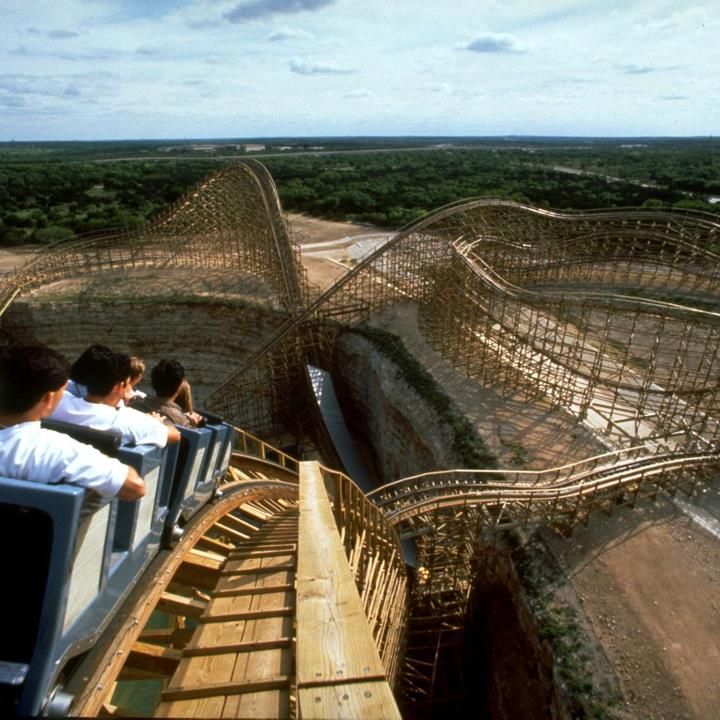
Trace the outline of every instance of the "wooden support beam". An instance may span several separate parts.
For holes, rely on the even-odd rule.
[[[248,542],[239,543],[228,556],[229,560],[246,555],[254,550],[273,550],[280,551],[284,548],[289,553],[295,553],[297,542],[297,533],[294,536],[281,539],[255,540]]]
[[[239,518],[232,514],[228,514],[223,517],[223,524],[232,527],[237,530],[242,531],[247,531],[250,536],[254,535],[260,528],[254,524],[250,523],[243,519]]]
[[[162,676],[171,677],[182,658],[182,652],[178,650],[144,642],[138,641],[132,647],[125,665],[125,669],[140,670]]]
[[[172,629],[145,629],[138,638],[139,641],[167,646],[172,645],[177,645],[184,646],[190,641],[195,629],[183,628],[174,628]]]
[[[290,616],[294,615],[295,607],[281,607],[261,610],[252,610],[226,613],[210,614],[205,614],[198,618],[199,622],[205,624],[226,622],[242,620],[243,621],[277,617]]]
[[[236,545],[229,544],[207,536],[204,536],[198,540],[198,545],[212,549],[225,555],[236,549]]]
[[[272,518],[272,514],[264,511],[260,508],[250,503],[239,506],[238,511],[247,515],[261,522],[266,522]]]
[[[252,586],[240,588],[215,589],[213,593],[213,598],[224,597],[229,597],[266,594],[274,593],[293,592],[295,588],[294,584],[289,583],[261,586]]]
[[[178,615],[186,617],[199,617],[206,611],[208,602],[189,598],[165,591],[167,592],[163,592],[157,606],[158,609],[173,615]]]
[[[242,682],[218,683],[209,683],[201,686],[177,687],[171,687],[162,692],[161,696],[163,701],[173,701],[233,695],[262,692],[270,690],[280,689],[288,687],[290,683],[290,675],[279,675],[261,680],[253,680]]]
[[[222,563],[212,557],[208,557],[198,553],[193,552],[188,554],[179,567],[174,578],[177,583],[208,589],[213,589],[217,582]]]
[[[218,522],[212,527],[221,534],[226,535],[239,541],[243,541],[247,540],[252,536],[247,532],[243,532],[235,529],[224,523]]]
[[[273,549],[256,550],[252,549],[248,550],[241,548],[236,552],[231,555],[229,559],[236,560],[258,558],[285,556],[296,552],[296,545],[282,545],[284,546]]]
[[[291,647],[293,638],[285,637],[272,640],[251,641],[242,643],[233,643],[221,645],[207,646],[189,646],[183,649],[182,653],[184,657],[205,656],[230,653],[242,653],[287,648]]]
[[[283,564],[250,568],[241,568],[225,569],[221,572],[221,576],[225,577],[258,574],[264,574],[285,571],[294,571],[296,567],[296,563],[294,559],[292,561]]]
[[[189,557],[206,560],[208,564],[208,568],[213,567],[213,562],[219,568],[225,560],[225,555],[205,550],[195,547],[193,547],[185,557],[186,560]]]

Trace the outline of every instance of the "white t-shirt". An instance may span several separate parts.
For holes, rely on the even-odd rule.
[[[30,421],[17,424],[0,430],[0,475],[10,478],[48,484],[69,483],[91,489],[104,496],[115,496],[127,479],[128,468],[119,461],[109,457],[93,447],[79,442],[68,436],[42,427],[40,421]]]
[[[123,406],[118,408],[99,403],[91,403],[83,398],[77,398],[66,391],[60,403],[50,417],[55,420],[73,423],[100,430],[115,430],[121,433],[123,443],[136,445],[147,444],[163,447],[167,444],[168,434],[168,429],[162,422],[151,416],[131,408]]]

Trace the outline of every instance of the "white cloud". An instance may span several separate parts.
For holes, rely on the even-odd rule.
[[[356,71],[352,69],[341,65],[332,61],[310,61],[293,58],[289,63],[291,71],[297,74],[306,75],[333,74],[350,74]]]
[[[273,31],[267,36],[267,40],[271,42],[275,42],[289,40],[309,40],[314,39],[315,36],[311,33],[301,29],[284,26]]]
[[[231,23],[241,23],[266,17],[270,17],[280,14],[287,14],[320,9],[333,4],[334,0],[253,0],[249,2],[239,3],[222,15]]]
[[[426,0],[161,0],[61,0],[3,0],[3,22],[0,33],[0,138],[149,137],[175,133],[187,137],[352,133],[525,134],[716,134],[720,16],[711,0],[556,0],[551,4],[528,0],[492,0],[479,6],[476,0],[433,3]]]

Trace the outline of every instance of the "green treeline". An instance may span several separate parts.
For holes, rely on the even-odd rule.
[[[401,226],[436,208],[457,200],[477,196],[499,197],[556,209],[589,209],[601,207],[636,207],[648,203],[687,206],[694,203],[679,191],[627,182],[608,182],[604,177],[587,174],[574,174],[554,168],[562,163],[554,154],[501,150],[460,150],[393,153],[359,156],[268,158],[264,161],[277,183],[285,209],[336,219],[345,219],[395,227]],[[708,203],[694,201],[695,205],[704,208]]]
[[[269,144],[261,157],[276,181],[284,209],[332,219],[363,222],[397,228],[447,203],[475,196],[500,197],[555,209],[588,209],[602,207],[673,206],[720,212],[720,204],[710,204],[709,198],[720,195],[720,140],[621,140],[445,139],[396,139],[394,150],[390,139],[347,139],[296,141],[293,147]],[[89,143],[0,144],[0,244],[52,241],[112,228],[133,228],[151,219],[207,175],[234,158],[190,158],[182,145],[158,148],[156,144],[138,141],[131,143]]]
[[[184,163],[130,162],[104,164],[88,162],[19,162],[0,164],[0,244],[8,245],[29,242],[51,242],[83,234],[113,228],[129,229],[139,226],[175,201],[187,190],[218,167],[216,163]]]

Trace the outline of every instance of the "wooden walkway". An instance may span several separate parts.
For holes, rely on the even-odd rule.
[[[400,715],[372,634],[335,522],[318,463],[302,462],[300,466],[300,552],[298,572],[297,659],[298,716],[304,718],[346,718],[399,719]]]

